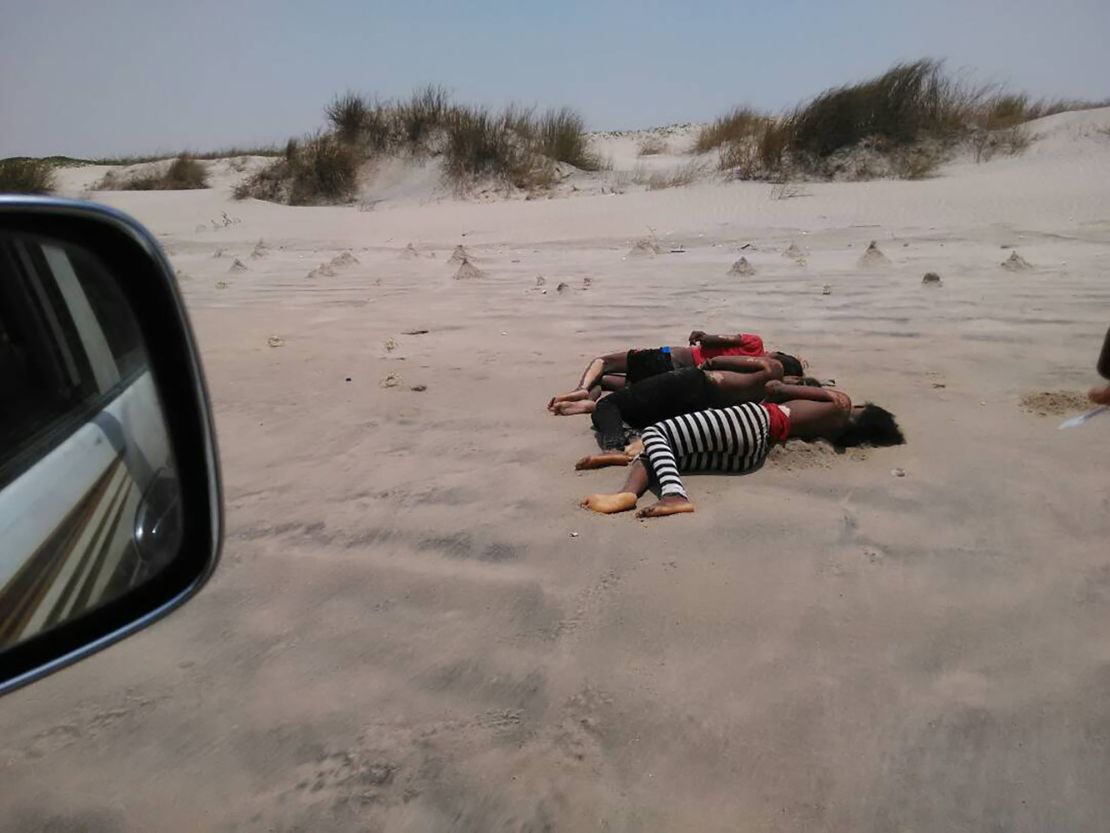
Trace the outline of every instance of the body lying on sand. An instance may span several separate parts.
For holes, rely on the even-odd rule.
[[[590,495],[580,505],[606,515],[633,509],[654,478],[660,487],[661,499],[637,516],[656,517],[695,511],[681,478],[681,472],[708,471],[741,473],[760,468],[772,446],[791,437],[828,440],[841,447],[898,445],[905,440],[892,414],[871,402],[855,407],[847,394],[802,377],[802,362],[785,353],[767,353],[757,335],[713,336],[694,330],[688,348],[665,347],[652,350],[633,350],[596,357],[588,366],[576,391],[554,397],[547,406],[556,414],[590,413],[603,452],[582,458],[575,466],[579,470],[618,466],[631,466],[620,492]],[[643,430],[638,441],[630,443],[626,425]]]
[[[634,349],[612,353],[595,357],[584,371],[577,387],[572,391],[552,397],[547,408],[557,415],[592,413],[594,404],[605,391],[614,391],[666,372],[694,367],[704,367],[708,361],[728,357],[775,358],[781,363],[787,376],[802,376],[803,364],[795,357],[779,352],[767,352],[761,337],[755,334],[713,335],[700,330],[690,332],[687,346],[668,346],[650,349]]]

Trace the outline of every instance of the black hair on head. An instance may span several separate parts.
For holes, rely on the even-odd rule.
[[[875,446],[891,446],[905,444],[905,439],[892,413],[868,401],[858,415],[854,415],[849,427],[837,440],[837,444],[846,447],[866,445]]]
[[[782,352],[773,352],[770,357],[779,361],[783,366],[784,376],[804,376],[804,369],[800,360],[793,356]]]

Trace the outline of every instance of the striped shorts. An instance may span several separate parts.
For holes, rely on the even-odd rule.
[[[749,471],[762,465],[770,448],[770,423],[767,410],[760,404],[746,403],[722,409],[709,409],[668,419],[654,424],[643,431],[641,437],[645,448],[639,459],[645,460],[660,485],[662,495],[687,495],[679,472],[712,471],[737,473]]]

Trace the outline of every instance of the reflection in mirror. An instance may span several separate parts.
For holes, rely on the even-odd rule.
[[[181,541],[180,493],[168,433],[138,324],[116,280],[93,254],[71,244],[23,234],[0,233],[0,651],[82,616],[142,585],[176,557]]]

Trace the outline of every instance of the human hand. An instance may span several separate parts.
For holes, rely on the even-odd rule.
[[[1110,385],[1100,388],[1092,388],[1087,395],[1090,401],[1096,404],[1110,406]]]
[[[704,331],[698,330],[694,330],[690,333],[688,342],[690,345],[694,345],[702,340],[706,334]]]

